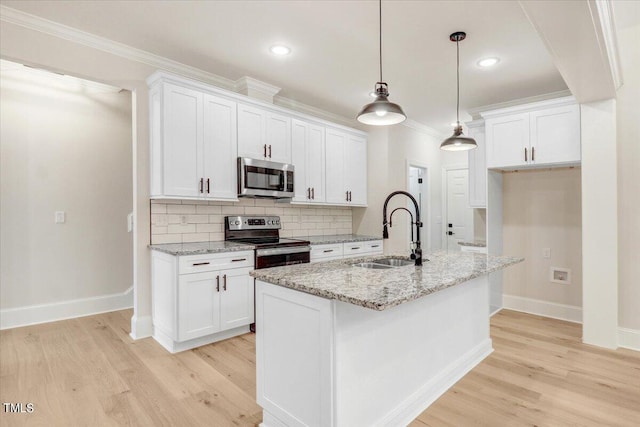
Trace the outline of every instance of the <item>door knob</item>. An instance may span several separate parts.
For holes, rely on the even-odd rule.
[[[455,233],[451,231],[447,231],[449,232],[446,234],[450,235],[454,235]]]

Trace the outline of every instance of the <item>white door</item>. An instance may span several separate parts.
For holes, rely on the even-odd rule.
[[[523,165],[528,163],[531,159],[529,149],[529,113],[523,113],[500,117],[486,120],[487,167],[491,168],[498,167],[510,167]]]
[[[469,240],[473,237],[472,226],[472,211],[468,204],[468,169],[456,169],[446,171],[446,216],[445,229],[447,250],[452,251],[460,251],[459,241]]]
[[[200,181],[203,177],[202,156],[202,93],[166,83],[164,87],[164,141],[163,148],[164,182],[163,195],[170,196],[198,197],[204,195],[200,190]]]
[[[531,145],[531,159],[532,163],[546,164],[579,162],[581,158],[580,127],[580,114],[578,105],[571,105],[538,111],[530,113]]]
[[[178,291],[178,341],[183,341],[211,334],[220,331],[220,314],[219,310],[221,286],[219,272],[205,272],[201,273],[183,274],[179,276]]]
[[[349,192],[350,204],[357,205],[367,205],[367,142],[365,138],[350,136],[347,141],[346,158],[347,189]]]
[[[237,327],[251,324],[254,320],[254,279],[249,275],[249,271],[253,268],[238,269],[222,270],[220,273],[221,286],[220,290],[221,298],[220,308],[221,330],[225,330]]]
[[[309,130],[306,148],[306,164],[307,168],[306,173],[307,174],[306,181],[311,191],[311,202],[317,203],[321,203],[325,201],[325,193],[324,189],[325,175],[325,130],[323,126],[309,125]]]
[[[309,127],[307,123],[293,118],[291,126],[292,146],[292,163],[295,167],[294,180],[294,196],[292,201],[305,203],[310,201],[310,186],[307,182],[307,177],[308,173],[307,162],[308,157],[307,154],[308,147],[307,146]]]
[[[264,159],[268,158],[267,145],[265,142],[265,134],[266,112],[260,109],[242,104],[238,104],[237,109],[237,125],[238,157],[247,157],[257,159]]]
[[[268,112],[265,117],[266,137],[265,142],[267,145],[267,158],[272,161],[289,164],[291,163],[291,121],[290,117]]]
[[[237,199],[237,158],[236,119],[236,103],[209,95],[204,96],[204,133],[203,152],[204,174],[205,183],[204,190],[207,197],[219,199]]]
[[[420,230],[421,246],[424,252],[430,248],[429,235],[429,223],[426,209],[428,200],[427,183],[427,168],[419,167],[409,166],[409,193],[417,200],[421,216],[421,221],[423,225]],[[412,225],[410,229],[408,227],[408,236],[407,241],[417,241],[415,226]],[[412,202],[408,199],[406,208],[415,215],[415,208]],[[409,215],[405,212],[397,212],[396,215],[407,216],[398,220],[410,222]]]
[[[345,156],[344,152],[347,141],[347,135],[339,131],[327,128],[325,136],[326,158],[325,181],[326,185],[325,192],[327,203],[338,204],[347,204],[345,184]]]

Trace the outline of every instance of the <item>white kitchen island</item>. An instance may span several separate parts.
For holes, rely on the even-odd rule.
[[[383,269],[370,269],[352,266],[378,257],[371,257],[257,270],[250,273],[256,278],[257,340],[257,401],[263,409],[263,427],[296,426],[399,426],[408,424],[451,386],[492,351],[489,329],[489,293],[487,273],[520,262],[521,258],[488,256],[483,254],[471,254],[438,252],[426,255],[423,267],[408,266]]]

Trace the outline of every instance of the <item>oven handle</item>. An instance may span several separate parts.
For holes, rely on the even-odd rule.
[[[310,246],[297,246],[295,247],[283,247],[279,248],[259,249],[256,250],[256,257],[264,256],[268,256],[290,254],[299,253],[310,252]]]

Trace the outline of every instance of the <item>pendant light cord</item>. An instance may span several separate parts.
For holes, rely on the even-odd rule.
[[[457,108],[457,127],[461,126],[460,125],[459,118],[459,66],[459,37],[456,38],[457,54]]]
[[[378,81],[382,82],[382,29],[382,20],[381,1],[383,0],[379,0],[379,58],[380,76],[380,80]]]

